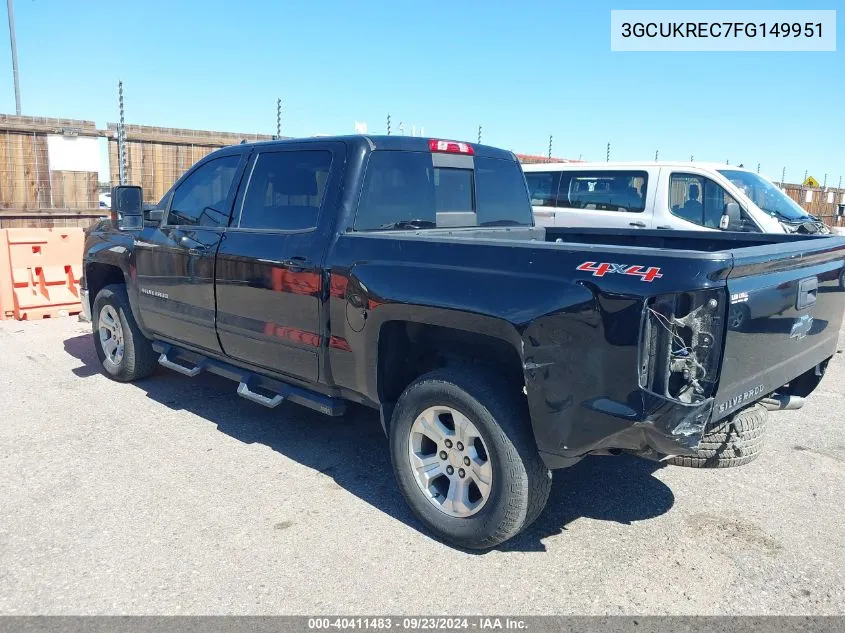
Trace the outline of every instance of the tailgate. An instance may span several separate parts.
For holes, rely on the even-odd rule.
[[[730,301],[722,369],[712,418],[718,419],[772,392],[835,354],[845,303],[845,293],[839,289],[839,276],[845,263],[845,238],[831,237],[733,250],[734,266],[727,280]]]

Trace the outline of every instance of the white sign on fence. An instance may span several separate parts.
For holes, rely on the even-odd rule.
[[[100,165],[100,152],[98,139],[93,137],[70,137],[58,135],[47,135],[49,165],[50,171],[75,171],[98,172]]]

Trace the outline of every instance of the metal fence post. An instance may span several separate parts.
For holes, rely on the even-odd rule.
[[[118,150],[119,172],[119,185],[126,185],[127,173],[126,140],[124,110],[124,98],[122,81],[119,80],[119,113],[118,136]]]
[[[276,138],[279,139],[281,138],[281,99],[277,98],[276,123]]]

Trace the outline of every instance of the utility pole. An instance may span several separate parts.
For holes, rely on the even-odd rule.
[[[694,156],[692,155],[690,155],[690,161],[691,163],[694,162]]]
[[[16,111],[16,115],[21,116],[21,106],[19,82],[18,63],[17,57],[14,15],[13,0],[7,0],[8,21],[9,27],[13,75]]]
[[[782,172],[781,185],[781,187],[782,189],[785,183],[785,167],[784,165]]]
[[[759,161],[757,164],[757,168],[756,173],[759,174],[760,172],[761,165]]]
[[[611,146],[610,142],[607,143],[606,156],[606,162],[609,162],[610,160],[610,156]]]
[[[477,143],[480,144],[481,144],[482,134],[482,126],[480,125],[478,126]]]
[[[655,162],[657,162],[659,157],[659,150],[656,150],[655,153]]]
[[[387,135],[391,135],[391,116],[388,112],[387,117]]]
[[[553,137],[551,134],[549,138],[548,156],[548,160],[551,161],[552,153],[552,149]]]

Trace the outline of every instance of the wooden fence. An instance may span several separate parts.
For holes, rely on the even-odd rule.
[[[125,125],[127,171],[127,184],[142,185],[146,202],[157,202],[186,170],[197,161],[218,148],[239,143],[243,140],[249,142],[273,139],[266,135],[226,133],[210,131],[154,127],[137,125]],[[119,181],[119,172],[117,124],[109,123],[108,128],[108,148],[111,182],[116,185]]]
[[[117,124],[109,123],[106,129],[98,129],[93,121],[20,116],[0,114],[0,228],[20,226],[86,226],[109,212],[99,206],[98,174],[101,138],[107,141],[111,185],[119,184]],[[157,202],[183,173],[198,160],[218,148],[233,144],[272,139],[269,135],[243,134],[134,125],[125,125],[127,183],[142,185],[147,202]],[[845,189],[809,189],[800,185],[786,184],[781,187],[806,210],[832,226],[845,226],[845,219],[839,214],[845,211]],[[519,154],[518,159],[524,163],[557,162],[580,162],[565,159]]]
[[[0,228],[87,226],[109,212],[99,205],[99,187],[100,139],[106,139],[109,159],[111,186],[119,183],[117,124],[109,124],[106,129],[98,129],[93,121],[5,115],[0,114]],[[196,161],[218,148],[237,143],[272,139],[269,135],[243,134],[131,125],[125,126],[127,170],[127,183],[144,187],[146,202],[158,201],[176,180]]]
[[[92,121],[5,115],[0,114],[0,227],[29,226],[75,226],[89,223],[93,215],[99,213],[97,166],[91,164],[91,154],[98,142],[99,132]],[[74,146],[86,147],[81,160],[74,156]]]
[[[837,188],[805,187],[801,185],[785,183],[781,187],[789,196],[809,213],[821,219],[830,226],[845,226],[845,189]]]

